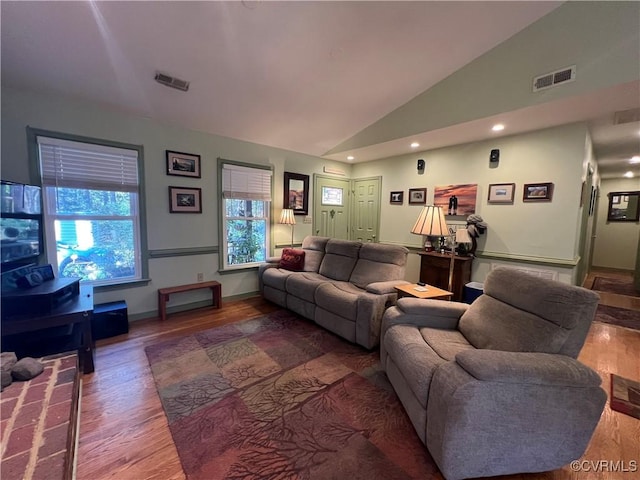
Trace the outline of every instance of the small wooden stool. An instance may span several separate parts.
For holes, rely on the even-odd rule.
[[[205,282],[201,282],[197,283],[158,289],[158,310],[160,318],[162,321],[166,320],[166,304],[171,294],[207,288],[211,288],[212,294],[213,306],[218,309],[221,308],[222,301],[221,290],[221,284],[217,281],[209,281]]]

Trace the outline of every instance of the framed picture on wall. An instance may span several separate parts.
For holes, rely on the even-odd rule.
[[[408,203],[411,205],[426,205],[426,196],[427,188],[414,188],[409,190],[409,196]]]
[[[283,208],[288,208],[293,210],[295,215],[308,215],[309,180],[309,176],[307,175],[288,172],[284,172],[284,203]]]
[[[404,192],[402,191],[394,191],[390,192],[390,204],[401,205],[403,204],[403,200]]]
[[[201,192],[201,188],[187,188],[183,187],[169,186],[170,213],[202,213]]]
[[[513,204],[514,202],[515,183],[507,183],[503,184],[490,184],[488,194],[488,203],[497,204]]]
[[[523,202],[552,201],[553,187],[553,183],[548,182],[546,183],[525,184],[523,194]]]
[[[182,176],[197,178],[201,178],[201,159],[200,155],[191,154],[166,150],[167,174],[169,175]]]

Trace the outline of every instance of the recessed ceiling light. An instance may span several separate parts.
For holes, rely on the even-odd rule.
[[[348,157],[347,155],[347,160],[351,161],[355,159],[355,157],[350,155]]]
[[[421,145],[417,142],[414,142],[410,144],[411,148],[416,148],[420,146]]]
[[[496,132],[504,130],[505,126],[502,124],[497,124],[492,127],[492,130]]]
[[[627,178],[633,178],[634,176],[633,172],[629,171],[627,172],[623,175],[623,176]]]
[[[629,163],[634,164],[640,163],[640,156],[636,156],[638,155],[634,156],[629,160]]]

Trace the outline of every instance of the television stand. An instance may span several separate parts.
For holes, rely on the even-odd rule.
[[[80,329],[80,341],[77,349],[81,372],[91,374],[94,370],[94,343],[91,333],[91,319],[93,311],[93,287],[89,285],[80,285],[78,294],[51,309],[48,313],[36,314],[29,314],[7,317],[3,315],[1,327],[1,334],[3,338],[13,335],[31,332],[38,332],[53,327],[73,326]],[[57,354],[69,349],[63,348]],[[55,345],[50,346],[55,350]]]

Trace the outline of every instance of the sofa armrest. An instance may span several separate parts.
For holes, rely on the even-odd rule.
[[[456,329],[460,318],[467,309],[469,305],[462,303],[428,299],[422,299],[406,297],[397,300],[396,306],[387,309],[383,317],[382,330],[383,336],[391,326],[401,324],[408,324],[415,325],[419,327],[425,327],[445,329]]]
[[[266,259],[266,263],[271,264],[279,264],[281,257],[279,256],[271,256]]]
[[[394,287],[401,285],[409,284],[409,282],[402,280],[392,280],[390,281],[376,282],[368,284],[365,288],[367,292],[380,295],[381,294],[388,294],[397,293]]]
[[[475,350],[468,350],[457,354],[455,358],[458,365],[478,380],[503,383],[539,385],[576,387],[598,387],[601,382],[600,376],[590,368],[570,357],[558,354],[553,354],[529,352],[512,352],[479,349]]]
[[[468,304],[457,302],[450,302],[441,300],[427,299],[421,299],[410,297],[403,297],[396,302],[398,307],[403,313],[414,315],[423,315],[427,316],[432,315],[443,317],[448,317],[458,319],[465,313],[469,306]]]

